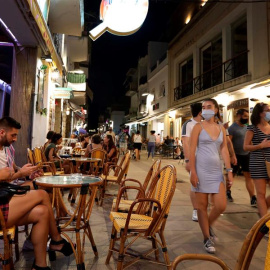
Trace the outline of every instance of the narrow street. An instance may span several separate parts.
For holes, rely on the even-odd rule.
[[[173,164],[177,169],[177,188],[173,200],[165,230],[165,236],[167,241],[170,258],[170,260],[174,260],[176,256],[188,253],[206,253],[203,248],[202,240],[202,235],[198,223],[191,220],[192,208],[189,196],[189,191],[190,187],[188,175],[184,168],[182,161],[162,158],[162,166],[169,164]],[[232,188],[233,203],[228,203],[226,211],[219,219],[215,225],[214,228],[219,240],[216,246],[217,251],[216,256],[222,259],[232,268],[235,264],[244,239],[249,230],[258,219],[257,208],[251,208],[243,177],[237,177]],[[111,223],[109,216],[112,199],[106,200],[103,207],[98,206],[94,206],[90,220],[92,230],[99,254],[98,258],[94,257],[90,244],[87,240],[86,245],[85,263],[86,269],[116,269],[116,255],[111,260],[109,265],[105,265],[105,260],[107,255],[111,231]],[[153,161],[146,159],[146,152],[143,151],[141,159],[138,163],[132,159],[128,177],[137,179],[143,181],[146,174]],[[267,240],[264,238],[257,249],[253,258],[250,269],[255,270],[259,270],[264,269],[264,261],[266,252]],[[63,270],[67,269],[72,270],[77,269],[75,260],[73,255],[66,258],[61,254],[57,254],[57,260],[51,264],[52,269]],[[33,261],[34,255],[32,251],[21,252],[20,261],[15,264],[15,269],[29,269]],[[184,262],[179,269],[221,269],[211,263],[205,262],[192,261],[190,262]],[[144,262],[140,262],[127,269],[165,269],[165,267]],[[138,246],[138,250],[147,249],[148,242],[143,242]],[[20,250],[25,238],[24,233],[20,233]],[[160,250],[160,257],[162,261],[162,253]]]

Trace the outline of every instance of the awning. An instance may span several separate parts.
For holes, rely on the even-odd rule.
[[[44,40],[51,55],[54,65],[56,66],[60,73],[61,76],[62,74],[62,62],[59,56],[56,51],[51,35],[46,22],[45,21],[43,17],[43,15],[36,0],[27,0],[28,4],[29,4],[30,10],[36,22]]]
[[[54,92],[53,94],[55,99],[59,99],[61,98],[65,99],[69,99],[73,98],[74,94],[73,96],[72,88],[62,88],[58,87],[60,88],[55,88]]]
[[[86,75],[81,73],[68,72],[67,75],[67,81],[71,83],[85,83],[86,81]]]

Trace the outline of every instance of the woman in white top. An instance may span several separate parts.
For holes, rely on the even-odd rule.
[[[140,134],[140,133],[139,129],[134,136],[133,138],[134,146],[134,150],[136,157],[136,161],[140,160],[140,153],[142,145],[142,138]]]
[[[151,153],[152,155],[152,160],[154,160],[155,144],[156,140],[155,131],[153,130],[151,131],[150,132],[150,136],[148,138],[148,159],[150,155]]]

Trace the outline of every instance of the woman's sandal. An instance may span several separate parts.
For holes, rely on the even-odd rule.
[[[32,269],[39,270],[51,270],[51,268],[47,266],[48,267],[40,267],[38,266],[34,263],[32,267]]]
[[[55,261],[56,259],[56,251],[59,252],[60,252],[66,256],[70,256],[73,252],[73,249],[70,243],[64,239],[63,239],[59,241],[57,241],[51,240],[50,245],[59,245],[63,244],[63,246],[61,250],[53,250],[50,248],[48,252],[49,254],[49,260],[51,261]],[[76,246],[73,247],[76,248]]]

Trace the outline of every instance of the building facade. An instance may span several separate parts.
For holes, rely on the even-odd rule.
[[[219,103],[224,122],[233,122],[238,108],[246,108],[251,112],[256,102],[269,102],[270,82],[269,71],[269,24],[268,3],[207,3],[201,9],[169,44],[169,108],[175,111],[176,118],[181,124],[190,117],[189,104],[199,102],[206,98],[215,98]]]

